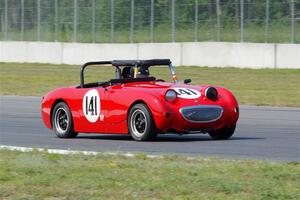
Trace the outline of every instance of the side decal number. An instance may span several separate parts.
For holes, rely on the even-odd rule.
[[[83,102],[82,106],[84,115],[88,121],[93,123],[96,122],[100,115],[100,97],[98,91],[94,89],[93,89],[91,90],[90,90],[84,95]]]
[[[90,115],[97,115],[97,96],[92,96],[91,95],[90,100],[88,96],[85,97],[86,103],[86,115],[89,115],[89,112],[91,112]]]

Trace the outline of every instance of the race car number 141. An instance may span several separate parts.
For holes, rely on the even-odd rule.
[[[96,122],[100,115],[100,98],[99,94],[97,90],[93,89],[94,90],[90,90],[84,95],[83,100],[82,106],[84,115],[88,121],[93,123]]]
[[[194,89],[188,88],[172,88],[176,91],[179,98],[190,99],[195,99],[200,97],[201,95],[202,94],[198,91]]]

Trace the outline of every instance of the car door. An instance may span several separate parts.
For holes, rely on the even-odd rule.
[[[107,112],[107,95],[105,89],[102,87],[98,87],[96,88],[78,88],[77,91],[77,104],[78,110],[80,117],[80,119],[77,125],[77,128],[79,132],[100,133],[104,133],[107,131],[106,126],[107,121],[105,117],[105,116]]]
[[[118,84],[107,88],[106,92],[107,96],[107,107],[108,107],[106,115],[106,121],[109,127],[109,133],[122,134],[126,134],[128,133],[127,124],[127,111],[131,102],[132,94],[130,94],[128,90],[124,89],[123,85]]]

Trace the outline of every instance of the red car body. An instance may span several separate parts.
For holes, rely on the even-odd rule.
[[[218,98],[213,100],[208,98],[205,93],[207,89],[211,87],[203,85],[199,86],[195,86],[187,84],[171,83],[153,80],[148,81],[144,81],[121,83],[110,85],[91,87],[86,88],[77,86],[56,89],[43,97],[42,104],[42,118],[47,128],[53,128],[52,118],[54,106],[60,102],[65,102],[71,110],[74,132],[90,133],[128,134],[128,115],[131,108],[138,103],[143,103],[148,107],[153,117],[156,129],[160,133],[172,132],[187,133],[194,131],[199,131],[204,132],[208,130],[216,130],[225,127],[233,127],[237,122],[239,115],[238,103],[232,93],[227,89],[220,87],[214,87],[218,93]],[[209,109],[215,107],[220,108],[221,115],[212,120],[196,121],[187,119],[182,112],[182,108],[205,108]],[[96,118],[88,118],[88,109],[87,92],[95,94],[95,100],[98,96],[100,104],[94,104],[97,108]],[[174,90],[177,94],[177,98],[173,101],[166,100],[166,93],[170,90]],[[189,97],[188,93],[192,94]]]

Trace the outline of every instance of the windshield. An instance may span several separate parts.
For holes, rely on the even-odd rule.
[[[132,78],[130,79],[137,78],[147,78],[151,77],[152,73],[149,72],[151,71],[149,66],[126,66],[121,69],[118,67],[117,66],[116,75],[116,79],[127,79]],[[176,75],[175,70],[172,64],[169,64],[169,69],[171,76],[172,81],[173,81],[178,84],[178,80]],[[161,75],[165,73],[165,69],[158,67],[155,70],[155,66],[150,68],[153,70],[154,74],[159,75]],[[161,76],[158,78],[162,78]]]

